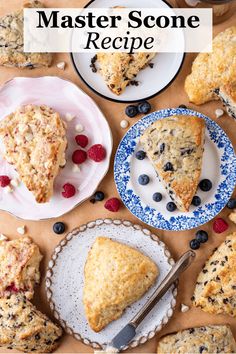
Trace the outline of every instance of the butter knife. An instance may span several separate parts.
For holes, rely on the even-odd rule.
[[[116,352],[121,350],[134,338],[136,334],[136,330],[139,325],[145,318],[150,312],[162,297],[168,290],[175,281],[179,278],[180,274],[186,270],[195,258],[195,252],[189,250],[181,256],[161,283],[151,296],[147,303],[143,307],[132,319],[112,340],[107,346],[106,351],[109,352]]]

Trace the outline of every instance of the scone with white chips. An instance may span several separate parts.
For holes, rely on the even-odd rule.
[[[67,146],[66,131],[65,124],[58,113],[51,108],[45,105],[39,106],[29,104],[18,108],[0,122],[0,137],[4,143],[5,151],[4,156],[8,163],[13,165],[15,169],[18,173],[21,180],[25,185],[33,194],[37,203],[45,203],[49,201],[53,194],[54,181],[60,170],[65,164],[65,151]]]

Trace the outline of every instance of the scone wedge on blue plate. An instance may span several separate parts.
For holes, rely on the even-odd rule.
[[[173,334],[169,334],[161,338],[158,344],[157,350],[157,354],[161,354],[166,353],[170,354],[203,353],[236,353],[236,343],[232,334],[230,327],[227,325],[208,325],[206,326],[198,327],[186,329]]]
[[[170,197],[175,203],[179,210],[184,212],[188,211],[197,189],[201,173],[204,147],[205,133],[205,123],[203,119],[195,116],[180,115],[176,115],[162,119],[156,121],[149,126],[141,137],[140,141],[160,180],[164,185],[168,192]]]
[[[85,266],[84,273],[85,281],[83,295],[83,301],[86,315],[89,325],[95,332],[99,332],[111,322],[119,318],[122,314],[126,307],[141,298],[144,294],[154,283],[159,273],[158,267],[150,258],[133,248],[105,237],[98,237],[95,241],[89,252]]]
[[[204,266],[197,279],[196,285],[193,297],[193,303],[196,307],[200,307],[204,311],[213,314],[226,314],[236,318],[236,271],[235,267],[236,261],[236,232],[226,237],[225,241],[221,244],[208,260]]]

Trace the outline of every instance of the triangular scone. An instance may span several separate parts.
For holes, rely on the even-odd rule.
[[[25,294],[28,299],[32,299],[34,292],[34,286],[40,282],[40,276],[39,267],[42,256],[37,245],[28,237],[23,237],[10,241],[0,241],[0,297],[7,297],[12,293],[16,293],[20,292]]]
[[[65,152],[67,144],[65,125],[61,119],[59,114],[51,108],[44,106],[26,105],[19,108],[0,122],[0,137],[2,138],[5,148],[5,152],[4,156],[8,163],[12,164],[18,173],[21,180],[33,194],[38,203],[44,203],[49,201],[53,193],[53,187],[54,181],[59,171],[59,167],[65,165]]]
[[[185,83],[185,89],[190,101],[196,104],[202,104],[209,101],[219,99],[215,93],[214,90],[231,82],[236,81],[236,26],[232,26],[217,35],[214,39],[212,45],[212,52],[198,54],[192,65],[192,70],[191,74],[187,76]]]
[[[147,129],[141,137],[140,141],[156,171],[159,178],[166,188],[171,198],[176,204],[179,210],[184,211],[188,211],[194,195],[196,191],[201,173],[203,152],[204,148],[205,124],[203,119],[193,116],[178,116],[176,115],[156,121]]]
[[[135,249],[123,244],[104,237],[98,237],[95,241],[89,252],[84,271],[85,277],[83,296],[83,300],[86,316],[89,324],[92,329],[97,332],[101,331],[105,326],[114,320],[118,319],[122,314],[125,308],[140,298],[154,283],[159,273],[158,268],[152,260]]]
[[[12,295],[8,298],[4,298],[0,299],[0,346],[9,349],[20,350],[18,351],[33,353],[48,353],[54,351],[58,345],[59,338],[62,334],[61,328],[56,325],[45,315],[36,309],[34,305],[30,302],[21,294]]]
[[[123,53],[113,52],[115,53],[97,53],[97,61],[99,65],[99,71],[103,77],[107,86],[111,91],[117,95],[122,94],[131,81],[136,77],[139,71],[146,67],[156,53],[137,53],[133,54]]]
[[[38,67],[47,67],[51,65],[52,59],[52,54],[48,53],[25,53],[24,50],[23,14],[23,10],[19,10],[8,14],[0,18],[0,65],[11,67],[28,68],[32,69]],[[42,3],[36,0],[34,1],[30,1],[23,7],[43,7]]]
[[[236,232],[227,237],[225,241],[222,243],[205,264],[197,279],[196,286],[193,297],[193,304],[205,311],[214,314],[224,313],[236,317],[236,270],[235,266],[236,262]]]

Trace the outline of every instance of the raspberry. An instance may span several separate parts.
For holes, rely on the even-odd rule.
[[[100,144],[96,144],[92,146],[91,146],[88,151],[88,157],[94,161],[96,162],[100,162],[104,159],[106,155],[106,151],[104,147]]]
[[[72,161],[76,164],[81,164],[86,161],[87,157],[87,153],[85,151],[81,150],[75,150],[73,154],[72,155]]]
[[[65,198],[70,198],[74,196],[76,192],[76,191],[75,187],[71,184],[70,183],[66,183],[63,187],[64,191],[62,192],[62,196]]]
[[[19,292],[19,291],[18,287],[17,289],[14,283],[11,284],[11,285],[6,288],[6,292],[7,291],[15,293]]]
[[[112,212],[116,212],[120,209],[121,203],[119,199],[117,198],[111,198],[107,200],[104,206],[106,209]]]
[[[213,229],[215,233],[222,233],[227,230],[229,226],[228,226],[227,222],[223,219],[221,218],[217,218],[213,223]]]
[[[0,185],[1,187],[5,187],[9,185],[11,180],[10,179],[8,176],[4,175],[0,176]]]
[[[76,143],[83,148],[85,148],[88,144],[88,137],[84,135],[77,135],[75,138]]]

